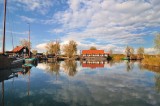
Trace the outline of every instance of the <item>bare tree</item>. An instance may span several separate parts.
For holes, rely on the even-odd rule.
[[[144,48],[143,47],[139,47],[137,50],[137,56],[138,54],[141,58],[144,54]]]
[[[132,47],[127,46],[125,52],[127,56],[128,57],[134,54],[134,48]]]
[[[50,41],[52,42],[47,43],[46,48],[48,53],[51,54],[56,54],[56,55],[60,53],[60,43],[56,41],[57,42]]]
[[[63,47],[63,51],[66,56],[70,58],[77,54],[77,43],[75,41],[71,40],[70,42],[69,40],[69,44],[65,44]]]
[[[155,49],[157,49],[157,50],[160,54],[160,33],[158,33],[155,38],[154,41],[155,47],[154,45]]]
[[[23,46],[27,47],[27,48],[31,49],[31,42],[27,41],[29,40],[23,39],[21,40],[20,41],[20,45]]]
[[[125,50],[126,55],[127,57],[130,56],[130,47],[128,45]]]
[[[130,47],[130,52],[132,56],[134,53],[134,48],[132,47]]]
[[[90,50],[96,50],[98,49],[94,46],[92,46],[91,45]]]
[[[37,50],[32,50],[33,55],[36,55],[37,54]]]

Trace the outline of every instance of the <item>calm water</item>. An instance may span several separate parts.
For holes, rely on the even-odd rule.
[[[138,62],[131,62],[111,63],[99,64],[93,63],[95,64],[89,64],[71,61],[68,62],[44,63],[38,63],[37,67],[33,67],[30,69],[26,69],[26,71],[16,73],[18,77],[16,77],[6,80],[5,79],[3,84],[3,78],[1,78],[0,86],[0,92],[1,106],[107,106],[105,105],[112,106],[160,106],[160,74],[147,69],[142,67]],[[13,71],[21,71],[22,69],[11,70]]]

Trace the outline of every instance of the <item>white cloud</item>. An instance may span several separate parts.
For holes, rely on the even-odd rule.
[[[145,0],[69,0],[68,3],[69,8],[64,11],[60,11],[54,14],[53,17],[47,20],[43,20],[45,24],[53,24],[57,23],[62,26],[53,29],[48,32],[53,33],[59,33],[57,34],[64,33],[62,34],[66,35],[61,37],[61,41],[64,42],[71,40],[75,40],[78,44],[78,50],[87,49],[91,46],[95,46],[99,49],[103,49],[107,51],[110,49],[118,53],[121,52],[122,54],[124,48],[128,45],[136,44],[136,46],[139,44],[143,44],[146,42],[144,38],[148,36],[153,34],[152,30],[150,30],[149,28],[155,27],[159,27],[160,23],[160,8],[159,4],[160,4],[158,0],[152,0],[148,2]],[[147,48],[146,52],[152,53],[150,52],[154,50]],[[142,31],[146,29],[144,28],[148,28],[149,30],[145,31]],[[158,32],[156,31],[154,30],[154,32]]]
[[[62,24],[61,31],[65,32],[66,36],[62,37],[62,41],[69,40],[73,39],[74,40],[81,43],[86,41],[86,39],[91,38],[95,39],[94,43],[105,42],[117,46],[115,47],[119,47],[120,44],[125,46],[129,44],[140,44],[145,43],[144,38],[148,33],[147,32],[135,33],[138,30],[143,30],[147,27],[152,27],[159,26],[160,22],[160,15],[159,6],[157,2],[157,0],[153,0],[149,2],[136,0],[133,1],[127,0],[128,1],[120,0],[121,1],[113,0],[69,0],[69,1],[68,3],[69,7],[66,11],[61,11],[55,14],[52,19],[46,20],[46,23],[50,23],[51,24],[57,22],[61,24]]]
[[[81,50],[86,50],[90,48],[91,46],[95,46],[97,49],[101,50],[105,50],[105,52],[109,52],[107,51],[112,50],[114,54],[115,53],[125,53],[123,52],[124,48],[122,47],[118,47],[115,45],[109,44],[105,45],[93,43],[85,44],[87,43],[75,42],[79,45],[77,46],[78,50],[77,52],[79,55]],[[35,49],[36,49],[40,52],[45,52],[46,51],[46,47],[47,43],[42,43],[37,45],[36,45]],[[64,44],[68,44],[69,40],[65,40],[65,41],[60,43],[61,47],[61,51],[62,49]]]
[[[145,53],[148,54],[156,54],[157,51],[153,48],[145,48]]]
[[[28,23],[32,23],[36,21],[34,18],[32,18],[25,16],[20,16],[20,18],[24,21]]]
[[[36,49],[40,52],[44,52],[46,49],[46,47],[47,43],[44,43],[36,45]]]
[[[42,0],[14,0],[16,3],[16,5],[24,9],[25,10],[32,11],[36,11],[42,14],[46,14],[51,6],[53,5],[53,0],[44,0],[46,1]]]
[[[52,33],[62,33],[63,31],[63,29],[53,29],[48,32]]]

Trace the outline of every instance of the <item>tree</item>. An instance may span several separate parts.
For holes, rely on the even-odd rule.
[[[130,47],[130,52],[132,56],[134,53],[134,48],[132,47]]]
[[[33,55],[36,55],[37,54],[37,50],[32,50]]]
[[[160,33],[158,33],[155,38],[154,40],[154,44],[156,44],[154,46],[156,50],[157,48],[157,50],[160,54]]]
[[[139,47],[137,50],[137,53],[141,58],[144,53],[144,48],[143,47]]]
[[[90,50],[96,50],[98,49],[94,46],[92,46],[91,45]]]
[[[60,53],[60,43],[56,41],[57,42],[50,41],[52,42],[47,43],[46,48],[48,53],[51,54],[56,54],[56,55]]]
[[[66,56],[70,58],[77,54],[77,43],[75,41],[71,40],[70,42],[69,40],[69,44],[65,44],[63,47],[63,51]]]
[[[23,39],[21,40],[20,41],[20,45],[23,46],[27,47],[27,48],[31,49],[31,42],[27,41],[29,40]]]
[[[113,53],[112,49],[110,49],[109,52],[110,55],[114,54]]]
[[[125,52],[127,56],[128,57],[134,54],[134,48],[132,47],[127,46]]]

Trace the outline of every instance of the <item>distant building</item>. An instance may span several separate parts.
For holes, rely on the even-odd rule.
[[[99,57],[102,56],[100,57],[105,56],[109,56],[109,53],[105,53],[104,50],[82,50],[82,54],[80,55],[87,57],[93,56],[96,57],[97,56]]]
[[[7,54],[11,56],[11,55],[14,56],[19,56],[17,57],[21,56],[25,56],[23,57],[28,56],[29,56],[29,51],[28,47],[22,46],[17,46],[11,51],[6,51]],[[32,52],[30,50],[30,55],[32,55]]]

